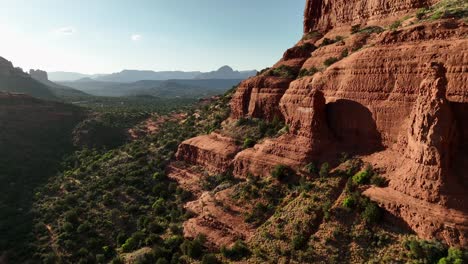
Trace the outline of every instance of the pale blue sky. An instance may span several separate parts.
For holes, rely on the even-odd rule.
[[[284,51],[298,41],[302,33],[302,18],[305,0],[100,0],[0,0],[0,56],[4,57],[23,69],[37,68],[49,71],[73,71],[87,73],[106,73],[119,71],[123,69],[174,70],[197,70],[204,71],[213,70],[226,64],[240,70],[255,69],[259,70],[272,64],[278,60]]]

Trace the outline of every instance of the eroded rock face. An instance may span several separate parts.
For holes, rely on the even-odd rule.
[[[304,86],[302,82],[296,81],[291,86],[281,100],[280,105],[281,110],[286,122],[289,126],[289,133],[274,139],[269,139],[251,149],[244,150],[237,155],[235,159],[234,174],[240,177],[246,177],[249,173],[254,175],[268,176],[272,170],[276,165],[281,164],[300,170],[303,165],[318,157],[325,148],[330,148],[331,142],[331,135],[327,125],[325,107],[325,99],[323,93],[319,90]]]
[[[392,187],[414,197],[433,202],[441,202],[442,190],[443,186],[447,183],[450,176],[450,169],[454,154],[454,149],[457,133],[455,120],[450,103],[446,98],[446,91],[447,81],[445,75],[446,70],[442,64],[436,63],[432,63],[428,68],[428,72],[419,89],[418,97],[415,104],[410,117],[405,155],[410,161],[405,163],[400,173],[401,181],[392,181]]]
[[[386,188],[372,188],[364,193],[371,198],[380,203],[390,212],[403,220],[421,236],[428,239],[435,238],[442,240],[451,245],[466,245],[468,241],[468,213],[466,209],[467,196],[459,195],[464,193],[462,185],[456,181],[457,175],[451,170],[454,159],[455,144],[457,139],[457,127],[451,104],[446,98],[446,89],[447,83],[445,67],[439,63],[431,63],[426,66],[425,78],[421,83],[416,101],[408,120],[407,136],[402,141],[401,145],[404,158],[398,162],[402,165],[390,175],[390,186]]]
[[[290,83],[295,79],[305,61],[310,58],[311,54],[316,48],[311,42],[318,39],[311,39],[311,40],[299,42],[296,46],[286,51],[283,55],[282,59],[269,70],[259,75],[243,81],[239,86],[231,101],[231,117],[235,119],[247,116],[272,120],[275,118],[283,119],[279,106],[280,100],[288,88]],[[277,76],[270,73],[275,69],[281,68],[286,66],[289,76]]]
[[[275,165],[283,164],[299,170],[310,161],[329,161],[336,153],[345,152],[371,158],[375,155],[379,157],[372,165],[386,169],[385,176],[391,181],[388,188],[372,188],[364,193],[387,209],[392,214],[405,222],[421,237],[429,239],[440,239],[451,245],[466,245],[468,229],[467,194],[466,189],[468,162],[468,128],[466,120],[468,113],[467,69],[468,65],[468,27],[464,21],[455,19],[427,21],[380,33],[366,33],[350,34],[350,27],[357,24],[386,26],[421,7],[434,4],[436,0],[351,1],[335,0],[309,0],[306,5],[304,32],[309,34],[293,48],[288,50],[272,69],[288,66],[294,71],[316,69],[320,72],[313,75],[295,79],[270,76],[269,71],[242,82],[231,102],[232,113],[231,118],[252,117],[271,119],[278,115],[289,127],[289,132],[277,138],[266,139],[252,148],[239,152],[232,163],[234,175],[245,178],[249,173],[259,176],[268,176]],[[322,36],[342,35],[344,39],[333,44],[323,46]],[[200,159],[197,164],[211,163],[210,169],[224,162],[207,162]],[[324,62],[335,57],[337,62],[331,65]],[[313,49],[304,51],[304,44],[313,45]]]
[[[179,160],[185,161],[189,163],[204,166],[206,170],[215,173],[223,173],[228,171],[231,167],[234,156],[239,150],[239,149],[234,140],[215,133],[209,135],[205,135],[190,139],[185,141],[180,145],[176,154],[176,158]]]
[[[240,87],[237,90],[231,102],[232,113],[231,116],[236,119],[246,116],[269,119],[272,120],[273,118],[281,116],[278,105],[281,98],[292,80],[284,78],[269,76],[256,76],[241,83]]]
[[[306,33],[316,30],[324,32],[334,28],[345,27],[349,27],[353,25],[366,23],[371,24],[377,23],[382,24],[385,20],[390,21],[396,17],[401,16],[422,7],[428,6],[438,2],[438,0],[384,0],[382,1],[372,0],[307,0],[305,12],[304,31]]]

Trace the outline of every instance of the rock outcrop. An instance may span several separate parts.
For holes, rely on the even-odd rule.
[[[455,158],[457,136],[457,125],[450,102],[446,98],[446,91],[447,81],[445,75],[446,71],[443,65],[438,63],[432,63],[427,66],[426,78],[422,81],[415,104],[409,118],[407,136],[402,141],[403,157],[400,161],[401,166],[388,176],[391,180],[389,188],[371,188],[364,193],[372,199],[380,203],[391,213],[401,218],[422,237],[429,239],[436,238],[452,245],[468,245],[468,213],[466,209],[467,197],[459,181],[463,178],[452,171]]]
[[[432,63],[429,67],[426,77],[421,84],[416,102],[410,116],[408,134],[407,138],[405,156],[408,160],[397,173],[397,177],[400,177],[400,181],[395,180],[391,182],[391,187],[416,198],[435,203],[446,205],[448,197],[443,198],[444,187],[450,182],[451,172],[450,174],[451,164],[454,159],[457,136],[456,121],[450,103],[446,98],[446,88],[447,82],[443,65],[436,63]]]
[[[40,70],[36,70],[32,69],[29,71],[29,75],[34,79],[42,82],[46,82],[49,81],[47,72]]]
[[[308,33],[312,31],[317,31],[326,32],[332,29],[336,29],[341,27],[345,27],[349,28],[353,25],[360,24],[384,24],[403,16],[419,8],[429,6],[438,2],[438,0],[382,0],[384,1],[371,0],[307,0],[305,12],[304,28],[304,32]]]
[[[363,193],[378,202],[392,214],[405,222],[421,237],[440,239],[451,245],[466,246],[468,216],[466,191],[468,162],[468,125],[465,121],[468,115],[468,39],[468,27],[463,19],[434,19],[419,21],[415,19],[402,23],[402,27],[390,30],[385,29],[389,24],[415,13],[416,9],[440,2],[435,0],[352,1],[334,0],[307,0],[304,24],[305,37],[284,54],[281,60],[270,69],[241,83],[231,102],[231,119],[249,117],[284,120],[289,128],[287,133],[276,138],[265,139],[255,146],[237,153],[233,151],[223,157],[235,156],[233,164],[217,157],[220,150],[208,146],[220,140],[204,136],[203,141],[195,138],[196,144],[182,144],[179,153],[204,153],[200,155],[177,155],[182,159],[207,167],[209,171],[223,170],[232,165],[235,175],[242,178],[248,175],[267,176],[275,165],[283,164],[299,170],[310,161],[329,161],[342,152],[358,155],[382,170],[390,182],[388,188],[371,188]],[[380,26],[368,31],[351,34],[351,27],[359,24],[364,26]],[[188,145],[195,145],[203,151],[188,150]]]
[[[0,92],[24,93],[32,96],[37,98],[46,99],[56,99],[56,98],[52,91],[45,85],[33,79],[20,68],[16,67],[16,69],[11,62],[1,57],[0,58]]]
[[[176,159],[203,166],[207,169],[205,170],[215,173],[223,173],[228,171],[232,165],[232,161],[235,155],[239,150],[239,149],[234,140],[215,133],[209,135],[205,135],[190,139],[182,142],[176,154]]]
[[[279,164],[287,165],[298,170],[304,165],[313,160],[318,158],[324,149],[331,147],[331,134],[327,127],[325,98],[321,91],[302,86],[300,82],[295,82],[281,99],[280,105],[281,111],[289,127],[289,133],[278,138],[274,139],[269,139],[251,149],[244,150],[237,155],[235,159],[234,174],[240,177],[244,177],[249,174],[268,176],[274,167]]]

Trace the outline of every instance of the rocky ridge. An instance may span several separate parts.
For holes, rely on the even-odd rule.
[[[232,166],[235,177],[246,178],[249,174],[267,177],[277,164],[288,165],[300,173],[309,161],[333,161],[342,152],[356,155],[382,171],[383,176],[389,180],[389,186],[384,188],[372,187],[363,193],[377,202],[393,216],[401,220],[420,236],[426,239],[439,239],[450,245],[467,246],[468,220],[465,165],[468,160],[467,149],[464,140],[467,135],[466,119],[468,100],[467,80],[468,28],[462,18],[419,19],[411,18],[418,8],[432,6],[440,1],[387,1],[381,2],[356,0],[351,3],[338,0],[333,1],[309,0],[306,5],[303,39],[285,53],[280,61],[271,68],[241,83],[231,102],[231,118],[225,122],[234,122],[242,118],[283,119],[290,129],[280,137],[263,140],[253,147],[243,150],[236,148],[234,142],[216,135],[207,135],[186,141],[179,148],[177,159],[202,166],[212,173],[224,172]],[[359,29],[352,33],[352,25]]]

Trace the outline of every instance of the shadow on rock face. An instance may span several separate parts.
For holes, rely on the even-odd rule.
[[[454,184],[462,186],[464,188],[468,187],[468,174],[465,172],[468,171],[468,122],[465,121],[468,116],[468,103],[450,102],[453,111],[456,119],[458,132],[457,145],[455,151],[454,160],[452,164],[452,170],[456,176],[454,179]]]
[[[329,127],[337,140],[337,143],[345,148],[351,150],[348,152],[355,154],[369,154],[379,150],[383,149],[381,135],[377,128],[376,123],[369,109],[360,103],[354,101],[341,99],[326,105],[327,118]]]

